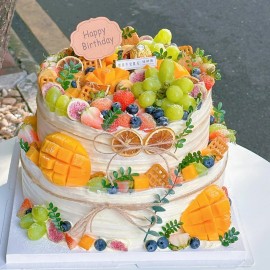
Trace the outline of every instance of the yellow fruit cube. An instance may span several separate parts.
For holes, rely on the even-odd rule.
[[[150,187],[149,180],[148,176],[145,174],[141,174],[138,176],[133,176],[134,182],[134,189],[137,190],[144,190],[149,188]]]
[[[195,164],[191,164],[186,167],[181,170],[183,177],[185,181],[191,180],[197,177],[198,175],[198,174],[194,165]]]
[[[80,247],[86,250],[89,250],[93,244],[95,240],[96,239],[94,239],[88,235],[83,235],[83,236],[78,244]]]

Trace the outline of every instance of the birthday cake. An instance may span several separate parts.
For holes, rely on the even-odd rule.
[[[226,246],[236,241],[239,233],[231,225],[230,199],[223,183],[228,155],[228,142],[235,142],[235,132],[226,128],[221,102],[214,108],[212,100],[212,87],[222,77],[209,55],[205,55],[204,51],[187,45],[179,46],[172,42],[172,33],[166,29],[161,29],[154,38],[150,36],[139,36],[136,30],[129,26],[121,29],[113,22],[115,35],[106,37],[108,25],[96,30],[85,30],[85,24],[80,23],[71,37],[71,46],[54,55],[48,56],[42,64],[38,77],[37,111],[35,116],[26,118],[19,132],[21,149],[22,181],[24,200],[18,212],[19,224],[26,232],[30,241],[47,236],[50,241],[66,245],[71,249],[81,248],[85,250],[145,250],[150,252],[165,249],[174,251],[189,248],[202,248],[210,243],[216,248],[221,245]],[[80,33],[84,42],[78,43]],[[93,26],[93,21],[89,20],[87,26]]]

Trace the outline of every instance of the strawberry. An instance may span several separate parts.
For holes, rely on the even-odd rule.
[[[113,103],[111,99],[107,98],[97,98],[99,99],[95,99],[91,104],[91,107],[95,107],[99,109],[101,111],[106,110],[110,110],[112,106],[112,102]]]
[[[65,239],[68,246],[70,250],[74,249],[77,245],[77,241],[71,237],[68,233],[65,233]]]
[[[98,108],[94,107],[89,107],[84,110],[81,115],[81,123],[88,126],[98,129],[102,129],[103,117],[102,119],[100,111]]]
[[[115,121],[114,121],[110,127],[109,132],[111,132],[116,131],[119,126],[123,127],[130,128],[130,121],[131,117],[130,115],[126,113],[122,113],[122,115],[121,113]]]
[[[26,210],[27,210],[31,208],[33,208],[33,203],[27,198],[25,198],[17,214],[17,217],[22,218],[26,213],[25,214]]]
[[[215,79],[211,76],[206,74],[202,74],[200,77],[200,80],[204,82],[205,86],[208,91],[211,90],[215,83]]]
[[[217,137],[221,137],[225,142],[228,142],[229,140],[227,136],[229,135],[229,131],[224,129],[220,129],[222,130],[218,130],[210,133],[209,136],[209,140],[211,141]]]
[[[122,105],[121,106],[122,111],[125,111],[127,106],[135,102],[135,97],[133,93],[129,91],[122,90],[118,90],[118,92],[117,90],[113,96],[113,100],[114,102],[118,102]]]
[[[154,119],[150,114],[146,113],[141,113],[143,114],[137,115],[141,118],[142,122],[142,123],[139,129],[144,131],[147,132],[152,130],[156,128],[156,123]]]

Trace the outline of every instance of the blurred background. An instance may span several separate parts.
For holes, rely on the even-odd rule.
[[[25,110],[34,110],[34,100],[29,86],[35,79],[28,74],[34,73],[36,63],[40,63],[48,54],[57,52],[68,42],[70,34],[74,31],[78,23],[92,17],[105,16],[117,22],[121,28],[127,25],[135,26],[139,35],[147,34],[153,36],[162,28],[169,28],[173,35],[173,42],[179,45],[190,45],[194,48],[198,47],[204,49],[206,53],[211,55],[221,71],[222,80],[216,82],[213,93],[215,104],[221,101],[226,112],[225,119],[228,127],[237,131],[237,143],[260,155],[270,162],[270,108],[269,104],[270,82],[269,69],[270,49],[270,5],[268,0],[251,0],[247,1],[243,0],[194,0],[190,1],[170,0],[165,1],[153,0],[100,0],[96,1],[82,0],[17,0],[16,10],[13,18],[11,36],[9,44],[9,51],[13,60],[5,60],[2,75],[8,75],[3,72],[8,62],[18,73],[25,72],[17,86],[23,93],[21,102],[26,102]],[[15,86],[5,85],[9,98],[10,92]],[[1,88],[1,75],[0,77],[0,90]],[[13,71],[11,66],[9,72]],[[4,95],[2,90],[2,101]]]

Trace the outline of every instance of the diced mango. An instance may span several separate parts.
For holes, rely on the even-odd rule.
[[[205,148],[201,150],[201,155],[203,156],[207,156],[212,155],[212,150],[208,148]]]
[[[35,147],[31,145],[29,149],[26,154],[26,155],[32,162],[38,166],[39,160],[39,152]]]
[[[148,176],[145,174],[141,174],[138,176],[133,176],[134,182],[134,189],[137,190],[144,190],[149,188],[150,187],[149,180]]]
[[[83,236],[78,244],[80,247],[86,250],[89,250],[95,241],[96,240],[88,235],[83,235]]]
[[[183,177],[185,181],[191,180],[197,177],[198,175],[198,174],[194,165],[195,164],[191,164],[186,167],[181,170]]]

